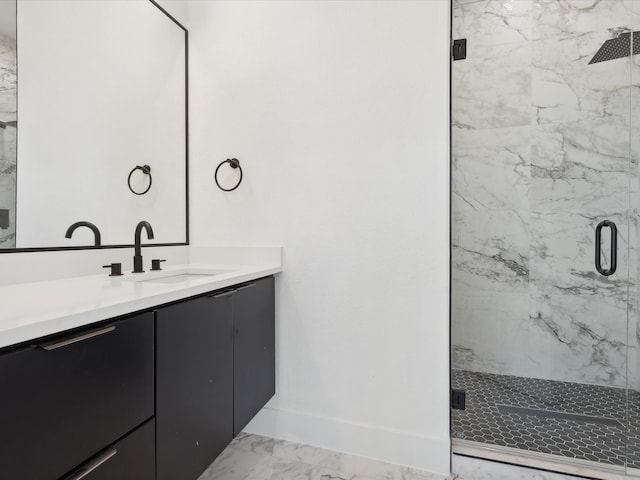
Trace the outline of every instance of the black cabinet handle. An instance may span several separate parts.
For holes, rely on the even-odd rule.
[[[255,283],[251,283],[237,288],[236,290],[238,291],[250,288],[255,286],[256,285]]]
[[[229,290],[218,294],[209,296],[211,298],[220,298],[231,295],[237,292],[236,288],[232,290]]]
[[[107,327],[96,330],[90,331],[71,338],[38,344],[37,346],[45,350],[50,351],[73,344],[91,338],[113,331],[117,328],[113,325]]]
[[[117,450],[115,447],[111,447],[100,454],[95,458],[64,479],[65,480],[80,480],[85,477],[98,468],[106,462],[111,458],[117,454]]]
[[[604,220],[597,225],[595,235],[595,267],[600,274],[604,276],[609,276],[615,273],[617,266],[617,228],[615,223],[609,220]],[[609,227],[611,231],[610,269],[603,269],[601,262],[601,236],[603,227]]]

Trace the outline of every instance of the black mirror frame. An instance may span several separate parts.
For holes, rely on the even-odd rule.
[[[185,53],[185,157],[185,241],[173,243],[147,243],[142,247],[151,247],[182,246],[189,245],[189,82],[188,67],[189,63],[188,36],[188,30],[155,0],[147,0],[157,8],[179,27],[184,31]],[[114,249],[121,248],[134,248],[134,243],[129,244],[105,245],[96,246],[92,245],[82,246],[38,247],[26,248],[0,248],[0,254],[11,253],[80,250]]]

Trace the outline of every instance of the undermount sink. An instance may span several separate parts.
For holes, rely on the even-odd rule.
[[[151,271],[143,273],[133,274],[124,278],[124,280],[136,282],[169,284],[173,284],[205,279],[218,275],[231,272],[233,270],[197,268],[185,268],[181,269],[156,271]]]
[[[195,280],[199,280],[208,277],[216,275],[217,274],[193,273],[185,273],[181,274],[176,274],[163,277],[155,278],[144,280],[139,280],[148,283],[164,283],[168,284],[175,283],[179,283],[184,281]]]

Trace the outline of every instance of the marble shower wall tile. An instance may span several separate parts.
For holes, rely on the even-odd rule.
[[[17,145],[17,129],[10,127],[4,129],[0,129],[0,176],[14,176],[14,182],[15,184]]]
[[[631,201],[630,210],[630,229],[629,240],[631,247],[629,255],[629,274],[630,280],[628,322],[628,343],[633,347],[629,349],[629,381],[631,387],[640,390],[640,355],[638,351],[640,344],[640,232],[640,176],[638,170],[638,166],[640,158],[640,56],[636,55],[632,64],[631,115],[630,122],[631,126],[630,145],[631,155],[634,160],[632,167],[634,171],[630,185],[630,197]],[[640,21],[637,20],[640,15],[640,1],[634,0],[634,13],[635,17],[634,30],[640,30]]]
[[[454,297],[452,309],[452,335],[456,342],[452,349],[453,367],[475,371],[565,381],[591,383],[622,387],[627,385],[626,310],[613,300],[604,301],[590,296],[560,295],[555,296],[522,294],[489,293],[482,295],[469,295]],[[525,321],[515,321],[524,311],[530,309],[530,317]]]
[[[455,0],[453,6],[454,38],[468,38],[468,60],[453,63],[452,146],[453,367],[499,373],[624,386],[627,343],[634,353],[640,337],[636,301],[640,298],[638,253],[637,214],[628,216],[629,197],[640,203],[637,157],[640,153],[640,68],[625,58],[588,66],[589,60],[606,40],[633,26],[640,31],[640,0],[624,0],[473,0]],[[598,275],[594,267],[594,230],[599,220],[611,218],[619,225],[617,274],[608,278]],[[635,78],[633,93],[629,88],[629,78]],[[629,381],[636,386],[635,373]]]
[[[557,212],[531,212],[530,293],[530,324],[537,334],[546,333],[543,341],[536,343],[536,362],[549,379],[584,382],[623,387],[626,383],[627,325],[630,302],[629,292],[635,291],[635,279],[628,277],[630,261],[629,237],[630,233],[628,212],[615,213],[600,211],[591,215],[559,211]],[[618,232],[618,268],[615,275],[605,277],[596,272],[594,264],[595,226],[604,218],[613,220],[620,228]],[[609,265],[608,248],[603,250],[603,263]],[[608,241],[607,230],[603,238]],[[560,370],[556,365],[564,365]]]
[[[0,121],[6,122],[15,121],[16,119],[16,97],[17,93],[16,89],[7,89],[5,90],[0,90]]]
[[[524,346],[531,345],[526,322],[515,320],[520,318],[529,308],[529,292],[520,293],[490,292],[467,292],[454,288],[452,302],[452,338],[456,340],[452,347],[452,363],[454,368],[483,372],[515,375],[517,370],[522,366],[530,364],[529,357],[529,348]]]
[[[15,248],[15,218],[16,196],[16,161],[17,129],[10,127],[0,130],[0,209],[8,209],[10,213],[9,217],[10,227],[6,229],[0,229],[0,248]],[[7,37],[0,36],[0,121],[13,121],[17,119],[16,86],[16,43]]]
[[[479,46],[487,46],[526,41],[531,40],[531,14],[533,0],[517,0],[513,1],[499,0],[475,1],[453,0],[453,38],[466,38],[469,46],[473,49]]]
[[[479,46],[467,50],[467,59],[463,61],[453,62],[452,85],[453,96],[452,101],[452,121],[455,126],[470,129],[482,129],[521,126],[528,126],[530,122],[531,82],[531,45],[528,41],[508,44],[485,47]]]
[[[523,375],[549,379],[621,387],[626,387],[627,377],[627,325],[626,304],[614,298],[586,295],[552,295],[534,291],[530,295],[529,339],[536,348],[530,350],[530,366],[532,375]]]
[[[593,119],[570,122],[534,126],[531,156],[530,204],[532,209],[538,211],[554,211],[561,210],[586,213],[596,210],[608,209],[619,210],[628,208],[629,198],[629,175],[637,170],[629,157],[629,129],[617,116],[606,119]]]
[[[533,0],[533,26],[532,31],[533,39],[540,39],[554,37],[578,36],[594,32],[605,31],[629,31],[634,23],[637,22],[637,6],[633,5],[634,0]]]
[[[630,209],[630,217],[629,240],[631,247],[629,251],[629,290],[627,318],[628,369],[628,383],[629,387],[640,392],[640,281],[639,283],[640,275],[640,210],[636,207]],[[630,198],[637,199],[637,194],[632,194]]]
[[[530,127],[522,127],[481,130],[470,130],[454,129],[452,158],[453,204],[454,211],[459,212],[474,211],[480,209],[492,209],[527,210],[530,173],[530,164],[531,144]]]
[[[12,121],[16,119],[16,111],[17,107],[16,103],[17,81],[16,58],[16,45],[14,41],[8,37],[0,35],[0,121]]]
[[[640,391],[640,354],[638,346],[627,346],[627,362],[628,366],[627,381],[627,388],[637,391]],[[635,402],[636,408],[639,408],[638,403],[639,399],[636,395],[628,400]]]
[[[9,89],[15,89],[17,86],[16,64],[17,66],[16,51],[16,44],[15,40],[0,34],[0,90]]]
[[[454,226],[452,234],[452,254],[454,291],[464,295],[470,292],[485,291],[490,292],[523,293],[527,291],[529,280],[529,261],[528,212],[483,209],[473,212],[460,212],[454,214]]]
[[[628,283],[627,271],[628,267],[628,230],[623,227],[627,224],[627,213],[594,212],[589,215],[558,211],[560,212],[532,212],[530,222],[531,238],[529,286],[539,292],[555,295],[586,295],[613,298],[626,304]],[[610,219],[620,226],[618,230],[618,267],[615,274],[609,277],[604,277],[597,272],[594,265],[595,247],[595,227],[602,219]],[[604,229],[603,236],[604,247],[602,254],[602,261],[605,266],[609,264],[610,259],[608,253],[609,229]]]
[[[11,175],[4,175],[0,174],[0,209],[9,209],[10,211],[9,219],[10,227],[7,229],[0,229],[0,248],[11,248],[15,247],[15,219],[16,191],[15,172]],[[2,134],[0,130],[0,137]]]
[[[629,90],[630,66],[629,59],[623,58],[589,65],[590,60],[606,39],[600,34],[591,33],[576,37],[543,39],[531,42],[532,60],[532,88],[532,124],[541,124],[575,121],[590,118],[607,119],[612,116],[620,116],[628,123],[630,95]]]
[[[630,347],[636,347],[640,346],[640,328],[639,315],[640,311],[638,303],[640,297],[639,293],[640,286],[638,281],[640,272],[640,257],[638,229],[640,219],[637,208],[631,208],[629,211],[629,221],[628,236],[629,240],[628,263],[627,272],[629,285],[627,302],[628,306],[627,313],[627,342]],[[636,198],[632,193],[631,198]],[[635,370],[637,365],[632,365]],[[630,363],[630,370],[632,366]]]

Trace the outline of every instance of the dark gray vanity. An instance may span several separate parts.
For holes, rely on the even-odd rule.
[[[48,337],[0,349],[0,426],[3,442],[0,452],[0,477],[12,480],[153,480],[195,480],[275,393],[275,327],[274,278],[269,276]]]

